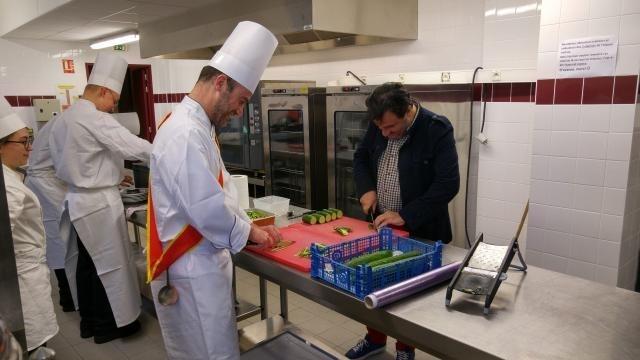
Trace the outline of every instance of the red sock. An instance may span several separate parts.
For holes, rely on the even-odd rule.
[[[399,341],[396,341],[396,351],[405,351],[410,352],[415,351],[415,348],[411,346],[406,344]]]
[[[369,327],[367,327],[367,340],[372,343],[377,345],[382,344],[386,344],[387,337],[386,334],[385,334],[374,329]]]

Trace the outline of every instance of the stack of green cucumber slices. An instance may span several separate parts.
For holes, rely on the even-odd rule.
[[[318,224],[322,224],[341,218],[343,214],[342,210],[337,209],[333,208],[328,209],[320,210],[310,214],[304,215],[301,220],[305,223],[312,225]]]

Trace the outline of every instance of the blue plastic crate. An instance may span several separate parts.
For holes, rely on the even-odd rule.
[[[442,266],[442,244],[439,240],[433,245],[394,235],[390,228],[384,228],[377,234],[322,248],[318,248],[314,243],[311,247],[311,276],[325,281],[339,288],[347,291],[362,299],[372,292]],[[374,270],[369,265],[360,265],[354,269],[343,264],[355,257],[381,250],[406,251],[417,251],[423,254],[409,260],[383,267]]]

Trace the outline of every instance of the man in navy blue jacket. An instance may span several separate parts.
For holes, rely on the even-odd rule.
[[[387,225],[404,226],[413,237],[449,242],[453,239],[448,211],[448,204],[458,192],[460,183],[458,160],[452,126],[447,118],[433,113],[421,107],[419,103],[411,98],[407,90],[400,83],[385,83],[374,90],[366,102],[368,114],[371,122],[365,135],[354,156],[354,174],[357,191],[364,214],[374,213],[376,228]],[[384,350],[387,336],[369,327],[367,336],[345,355],[351,359],[362,359]],[[414,348],[398,342],[396,346],[398,359],[414,359]]]

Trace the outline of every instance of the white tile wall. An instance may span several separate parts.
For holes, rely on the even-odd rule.
[[[551,155],[563,157],[575,157],[577,152],[578,140],[578,131],[552,131],[550,143],[549,148],[549,154]]]
[[[573,208],[586,211],[600,213],[602,209],[603,192],[604,192],[603,188],[599,186],[575,185],[575,190],[574,197]]]
[[[590,0],[589,5],[589,17],[593,19],[594,18],[602,18],[607,17],[616,16],[620,15],[622,0]]]
[[[587,19],[589,12],[589,0],[563,0],[561,5],[560,16],[560,22],[568,22]]]
[[[619,45],[629,45],[636,44],[640,43],[640,12],[635,14],[627,15],[623,15],[621,19],[620,26],[620,32]]]
[[[607,146],[607,134],[598,132],[580,132],[578,138],[578,151],[577,156],[581,158],[592,159],[604,159],[606,154]]]
[[[602,239],[614,242],[619,242],[621,241],[623,225],[623,217],[618,215],[614,215],[602,214],[601,222],[601,226],[599,234],[599,238]]]
[[[624,215],[624,208],[626,196],[626,191],[621,189],[605,188],[604,192],[604,196],[603,209],[604,213],[612,215]]]
[[[620,256],[620,244],[601,240],[598,245],[597,260],[597,265],[603,265],[608,267],[617,268],[619,264]]]
[[[487,242],[497,244],[503,244],[508,242],[514,235],[523,210],[530,193],[529,181],[531,170],[531,150],[530,146],[535,104],[529,103],[490,103],[487,108],[485,129],[485,133],[490,139],[488,145],[479,147],[478,190],[478,214],[476,228],[477,233],[484,233]],[[526,231],[521,234],[520,240],[526,244]]]
[[[593,19],[588,21],[588,36],[602,36],[615,35],[619,32],[620,24],[620,16],[612,16],[614,17],[609,17]]]
[[[604,186],[611,188],[626,189],[629,176],[629,162],[625,161],[619,161],[607,160],[606,163],[605,177]]]
[[[559,44],[566,40],[570,39],[588,37],[588,21],[574,21],[572,22],[566,22],[560,23],[559,28]]]
[[[579,106],[580,112],[580,125],[579,130],[583,132],[608,132],[610,125],[611,105],[583,105]]]
[[[596,265],[592,263],[575,260],[569,259],[567,266],[567,274],[583,278],[589,280],[595,281]]]
[[[629,160],[631,151],[631,143],[632,137],[631,133],[608,133],[608,141],[607,154],[606,158],[610,160]]]
[[[558,50],[558,40],[559,24],[553,24],[551,25],[543,25],[540,27],[540,31],[538,49],[539,52],[554,52]]]
[[[602,186],[604,181],[605,171],[605,161],[601,160],[583,159],[580,158],[576,160],[576,170],[575,183],[578,184],[598,186]]]
[[[623,0],[622,3],[622,14],[625,14],[640,13],[640,3],[636,0]]]
[[[576,165],[576,158],[553,157],[548,158],[548,180],[556,181],[561,182],[573,182],[575,177]]]
[[[577,210],[573,210],[572,227],[572,232],[573,234],[591,237],[597,236],[599,232],[600,226],[600,219],[601,215],[600,213],[583,211]]]
[[[597,260],[597,250],[599,242],[597,238],[583,236],[574,234],[571,238],[571,252],[570,257],[573,259],[590,263],[595,264]]]
[[[640,108],[635,104],[605,104],[601,105],[536,105],[532,137],[531,182],[531,212],[529,221],[528,242],[532,247],[528,253],[538,265],[609,284],[630,287],[635,278],[633,258],[640,247],[640,159]],[[640,0],[544,0],[542,7],[537,66],[538,79],[555,78],[557,63],[557,44],[565,39],[602,35],[614,35],[620,40],[615,75],[638,75],[640,68]],[[565,240],[561,234],[570,234],[570,254],[566,255]],[[568,217],[571,224],[570,230],[565,222]]]
[[[619,45],[618,49],[617,62],[615,74],[620,75],[637,74],[640,68],[640,45]]]
[[[635,104],[620,104],[612,106],[611,117],[611,127],[609,131],[619,133],[629,133],[633,132],[634,126],[634,118],[636,106]]]
[[[578,130],[580,107],[577,105],[553,105],[553,111],[552,130],[557,131],[574,131]]]

